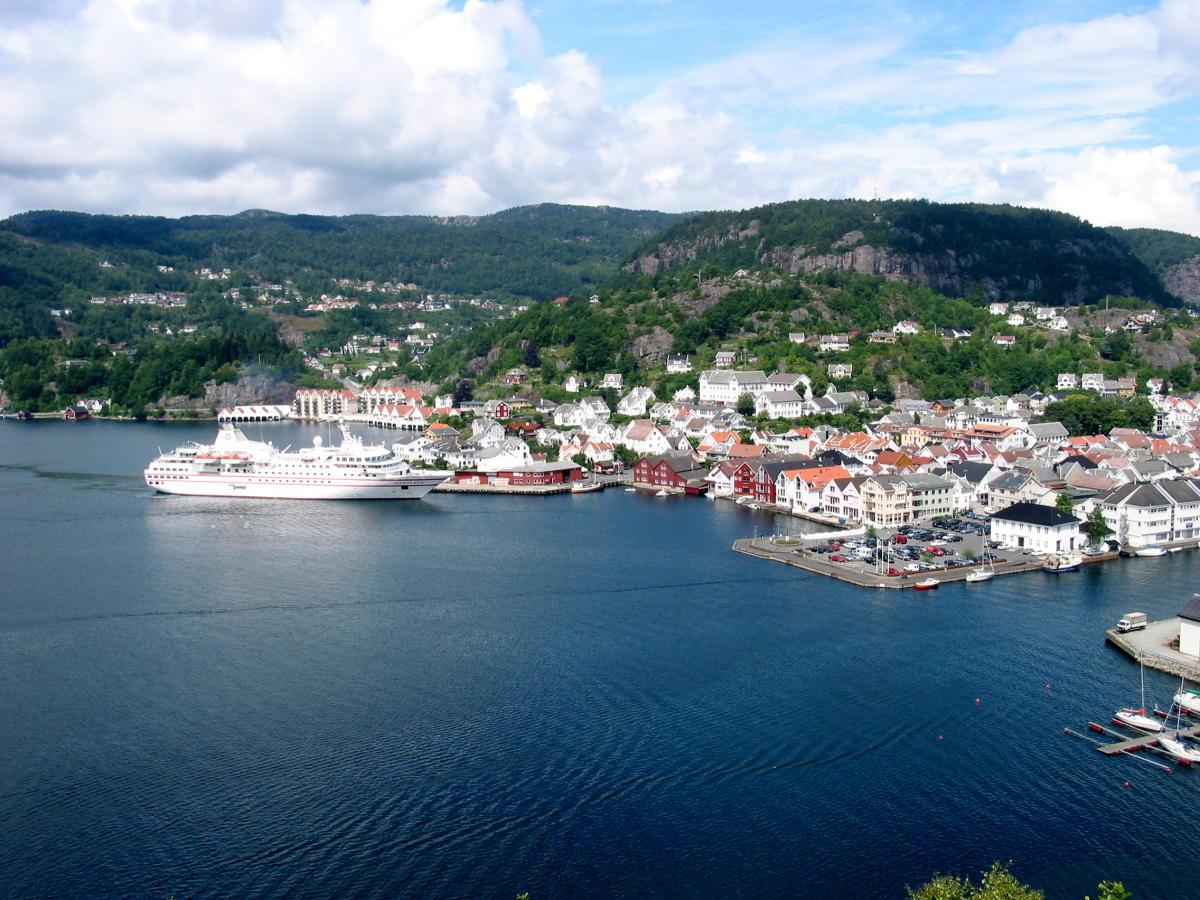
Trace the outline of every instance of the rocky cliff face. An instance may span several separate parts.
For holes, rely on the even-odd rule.
[[[1161,275],[1165,287],[1172,293],[1191,305],[1200,306],[1200,254],[1167,269]]]
[[[205,386],[204,398],[191,398],[180,396],[160,398],[157,405],[169,409],[218,409],[240,405],[265,405],[292,404],[297,386],[293,384],[265,374],[242,375],[238,380],[219,385],[209,381]]]
[[[994,273],[1001,268],[978,255],[959,255],[953,251],[904,253],[885,247],[862,243],[864,237],[861,231],[851,231],[832,244],[833,251],[822,252],[808,246],[759,246],[756,250],[760,264],[782,268],[793,274],[800,272],[815,273],[823,270],[848,271],[926,285],[939,292],[954,296],[964,296],[977,285],[989,300],[1022,298],[1045,287],[1039,272],[1006,271],[1002,274],[981,274],[981,270],[989,269]],[[759,222],[753,221],[744,229],[730,229],[725,234],[705,237],[692,242],[664,244],[626,266],[626,270],[652,274],[702,257],[705,252],[732,240],[742,240],[759,234]],[[1079,303],[1090,294],[1092,287],[1087,278],[1088,260],[1101,258],[1114,250],[1085,240],[1069,240],[1054,248],[1055,256],[1065,263],[1079,267],[1080,278],[1073,288],[1062,295],[1059,303]],[[996,243],[996,257],[1002,260],[1006,255],[1006,244]],[[1136,293],[1132,285],[1111,287],[1114,292]],[[1193,282],[1200,292],[1199,270]],[[1200,256],[1196,261],[1200,270]]]
[[[652,254],[642,256],[624,267],[625,271],[648,275],[652,275],[680,264],[694,260],[705,251],[715,249],[730,241],[738,241],[758,235],[762,224],[756,220],[751,220],[744,228],[732,227],[722,234],[705,236],[693,241],[659,245]]]
[[[629,347],[637,361],[638,368],[649,368],[665,364],[666,357],[673,343],[673,335],[665,329],[656,325],[649,333],[636,337],[629,343]]]

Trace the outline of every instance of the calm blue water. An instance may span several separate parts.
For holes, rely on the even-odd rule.
[[[527,890],[535,900],[581,897],[895,897],[938,872],[975,873],[1000,858],[1052,898],[1080,898],[1104,878],[1122,878],[1140,900],[1193,895],[1198,771],[1166,775],[1132,760],[1112,760],[1061,733],[1138,699],[1138,670],[1103,642],[1103,630],[1130,608],[1170,616],[1195,589],[1196,553],[1122,561],[1067,576],[1027,575],[924,594],[865,591],[730,552],[734,538],[797,524],[703,499],[653,498],[621,492],[547,498],[435,495],[419,503],[224,501],[152,495],[139,472],[159,448],[214,435],[212,424],[20,423],[0,421],[0,896],[11,897],[510,897]],[[316,428],[289,423],[260,429],[278,444],[301,444]],[[1165,703],[1173,686],[1167,677],[1146,673],[1153,695]]]

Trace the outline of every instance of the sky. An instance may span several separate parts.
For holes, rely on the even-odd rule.
[[[236,212],[250,208],[325,214],[483,214],[524,204],[554,202],[672,211],[737,209],[800,198],[911,198],[1017,204],[1065,211],[1099,225],[1164,228],[1200,235],[1200,0],[1136,3],[1113,0],[840,0],[204,0],[3,0],[0,11],[0,217],[35,208],[169,215]]]

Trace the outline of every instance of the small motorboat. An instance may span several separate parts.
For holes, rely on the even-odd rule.
[[[1167,551],[1162,546],[1156,545],[1151,545],[1140,548],[1135,551],[1135,555],[1141,557],[1157,557],[1165,555]]]
[[[661,497],[665,497],[669,495],[669,492],[665,489],[661,489],[656,492],[655,496]]]
[[[1066,554],[1064,555],[1052,555],[1047,557],[1044,561],[1042,567],[1043,571],[1051,573],[1062,573],[1077,570],[1082,564],[1082,557],[1072,554]]]
[[[917,582],[913,585],[916,590],[933,590],[939,588],[941,581],[935,578],[928,578]]]

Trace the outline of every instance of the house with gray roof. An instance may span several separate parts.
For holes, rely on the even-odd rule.
[[[779,419],[797,418],[804,415],[804,399],[798,392],[792,389],[786,390],[768,390],[759,393],[755,400],[755,414],[765,413],[772,418]]]
[[[1066,427],[1060,422],[1048,422],[1046,423],[1028,423],[1024,427],[1034,438],[1037,443],[1057,445],[1070,436]]]
[[[1099,494],[1093,499],[1093,505],[1100,510],[1111,530],[1124,545],[1135,548],[1166,542],[1200,537],[1200,481],[1193,477],[1144,483],[1128,483]]]
[[[1012,469],[993,479],[989,487],[989,509],[1004,508],[1013,504],[1027,502],[1040,503],[1047,500],[1052,505],[1054,492],[1048,488],[1029,472]]]

